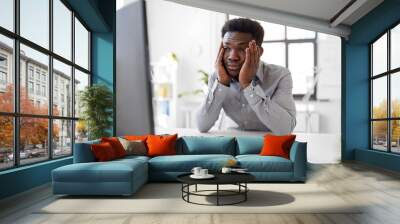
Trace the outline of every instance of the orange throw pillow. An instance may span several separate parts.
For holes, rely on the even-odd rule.
[[[117,158],[117,157],[113,148],[111,144],[107,142],[102,142],[104,143],[94,144],[91,145],[91,149],[96,159],[96,160],[101,162],[103,161],[107,161],[112,160]]]
[[[263,147],[260,153],[260,155],[265,156],[278,156],[283,157],[289,159],[290,157],[290,149],[294,141],[295,141],[296,135],[285,135],[281,136],[269,135],[269,134],[264,136],[264,142]]]
[[[141,136],[130,135],[128,136],[123,136],[123,138],[127,139],[125,140],[134,141],[140,140],[144,142],[145,142],[148,136],[147,135]]]
[[[175,155],[176,153],[176,146],[177,134],[173,134],[175,135],[150,135],[148,136],[146,141],[148,149],[148,156],[155,157],[153,156],[170,155]]]
[[[123,147],[123,145],[122,145],[117,137],[103,137],[101,140],[101,142],[106,142],[110,143],[110,144],[114,150],[117,157],[118,158],[125,157],[126,155],[126,151]]]

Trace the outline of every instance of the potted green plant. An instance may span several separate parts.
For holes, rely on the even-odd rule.
[[[198,74],[199,72],[201,77],[199,79],[204,85],[203,84],[204,88],[202,89],[196,89],[192,91],[187,91],[179,93],[178,96],[179,98],[187,96],[192,95],[204,94],[206,89],[207,89],[208,85],[209,74],[206,71],[202,70],[198,70]]]
[[[85,124],[87,128],[88,134],[88,138],[91,140],[103,137],[110,135],[108,131],[112,124],[112,120],[113,97],[112,93],[108,87],[102,84],[96,84],[86,87],[81,93],[80,91],[79,105],[82,109],[82,113],[81,117]]]

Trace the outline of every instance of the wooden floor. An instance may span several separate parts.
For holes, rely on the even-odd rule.
[[[10,223],[46,224],[55,223],[59,224],[64,223],[82,223],[87,224],[91,223],[118,224],[159,224],[157,223],[166,224],[218,224],[222,223],[237,224],[270,223],[268,224],[281,223],[302,223],[306,224],[321,223],[338,223],[342,224],[351,223],[359,223],[400,224],[400,174],[394,173],[357,163],[347,163],[335,165],[310,165],[308,182],[316,183],[335,193],[345,200],[350,202],[352,201],[363,202],[368,205],[363,208],[361,213],[353,214],[235,214],[122,214],[38,214],[32,213],[35,209],[53,200],[49,186],[44,186],[10,199],[4,200],[0,203],[0,223],[12,224]]]

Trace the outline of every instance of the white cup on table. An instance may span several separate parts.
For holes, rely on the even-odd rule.
[[[201,174],[202,167],[196,167],[192,168],[191,172],[195,175],[198,176],[202,175]]]
[[[201,169],[200,172],[200,176],[207,176],[208,174],[208,169]]]

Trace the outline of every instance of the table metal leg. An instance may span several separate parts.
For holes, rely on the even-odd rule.
[[[190,202],[189,198],[190,192],[190,184],[188,184],[187,187],[187,192],[188,190],[187,197],[187,201]]]
[[[219,206],[219,184],[217,184],[217,206]]]
[[[247,201],[247,191],[248,193],[247,185],[247,181],[245,184],[245,200],[243,201]]]
[[[181,188],[182,200],[184,197],[184,185],[182,182]]]

